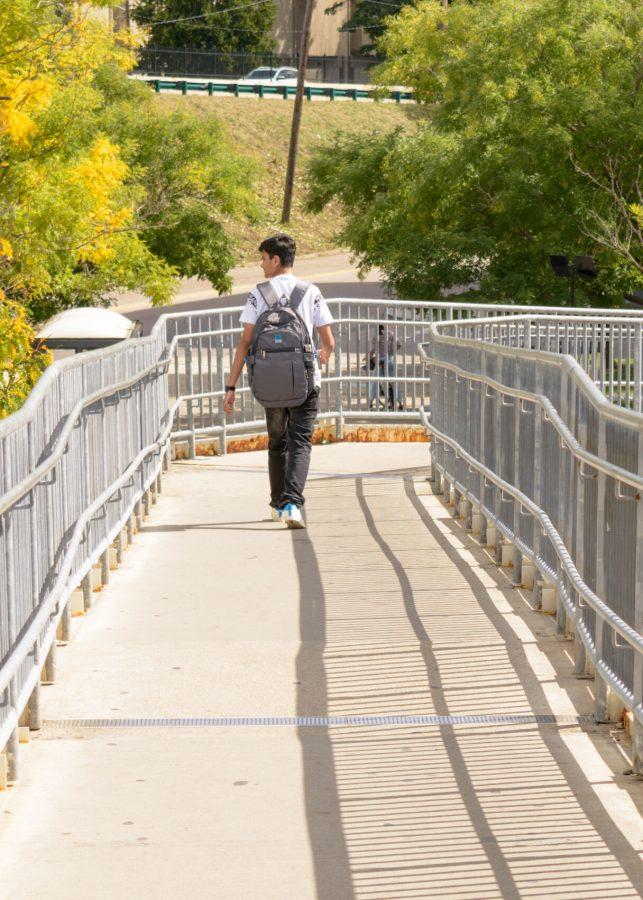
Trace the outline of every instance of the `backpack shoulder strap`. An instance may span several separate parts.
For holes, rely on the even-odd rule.
[[[263,298],[268,308],[273,308],[279,304],[280,298],[272,285],[271,281],[266,281],[257,285],[257,289]]]
[[[289,297],[289,305],[293,310],[297,311],[307,292],[311,284],[302,281],[298,281]]]

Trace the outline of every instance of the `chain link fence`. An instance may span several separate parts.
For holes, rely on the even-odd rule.
[[[136,74],[165,77],[192,77],[217,78],[226,80],[242,78],[255,68],[264,67],[275,70],[281,67],[298,68],[299,54],[260,54],[249,51],[238,53],[224,53],[184,48],[146,47],[138,52]],[[370,71],[383,60],[372,57],[349,56],[311,56],[307,59],[306,80],[311,82],[330,83],[370,84]]]

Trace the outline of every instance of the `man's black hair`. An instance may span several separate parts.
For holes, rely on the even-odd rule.
[[[293,267],[296,251],[296,244],[294,239],[288,235],[284,234],[278,234],[262,241],[258,248],[260,252],[265,252],[271,257],[278,256],[281,262],[282,266],[289,268]]]

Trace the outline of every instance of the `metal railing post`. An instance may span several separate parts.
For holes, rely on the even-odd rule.
[[[335,375],[338,380],[336,383],[336,399],[337,407],[336,430],[336,436],[337,440],[342,440],[344,436],[343,396],[342,366],[341,345],[342,326],[341,323],[337,326],[337,337],[334,350],[334,357]]]
[[[514,403],[514,480],[519,490],[522,484],[521,473],[522,458],[521,447],[522,417],[522,404],[515,398]],[[513,552],[513,584],[522,585],[522,555],[516,542]],[[514,501],[513,531],[516,540],[522,537],[521,514],[521,506]]]
[[[634,389],[633,404],[634,411],[639,412],[643,412],[642,403],[642,380],[643,376],[642,367],[642,350],[643,330],[640,322],[634,324],[633,370]]]
[[[605,511],[607,483],[607,478],[604,473],[598,472],[598,495],[596,515],[596,543],[595,550],[596,592],[599,596],[604,596],[605,590],[605,578],[604,555],[606,531]],[[598,723],[608,721],[607,710],[607,684],[597,670],[595,676],[595,718]],[[604,634],[606,626],[603,620],[597,616],[595,624],[594,646],[597,660],[601,660],[603,656]],[[598,423],[598,454],[605,459],[607,449],[606,436],[606,426],[604,418],[600,415]]]
[[[219,418],[223,430],[221,434],[220,443],[220,447],[222,455],[227,455],[227,428],[226,415],[223,409],[223,405],[226,379],[224,370],[223,335],[217,335],[215,339],[215,355],[217,372],[218,388],[223,394],[218,400]],[[223,331],[223,317],[219,314],[218,321],[219,330]]]
[[[193,400],[187,399],[187,423],[189,434],[188,440],[189,444],[189,459],[196,459],[196,440],[194,418]],[[192,361],[192,339],[190,338],[187,343],[185,353],[187,394],[192,394],[194,391],[193,384]]]
[[[545,474],[543,470],[543,437],[544,423],[541,407],[536,407],[533,412],[534,418],[533,476],[533,487],[534,501],[538,507],[542,509],[543,481]],[[538,560],[542,552],[541,544],[542,540],[542,532],[538,522],[534,520],[533,529],[533,545],[534,559]],[[536,391],[540,390],[541,384],[536,384]],[[536,566],[535,578],[538,579],[538,571]]]
[[[57,671],[57,646],[55,638],[51,644],[47,653],[43,669],[42,684],[51,684],[55,683]]]
[[[41,682],[39,677],[35,684],[28,703],[28,708],[29,726],[30,730],[40,730],[42,726],[41,703]]]
[[[9,643],[10,648],[16,639],[18,633],[16,599],[16,577],[13,530],[12,511],[8,511],[5,515],[4,529],[7,608],[6,612]],[[12,730],[7,743],[8,781],[15,781],[18,777],[18,758],[19,736],[17,725]],[[18,715],[16,676],[11,679],[7,689],[9,714]],[[3,474],[5,485],[11,485],[11,459],[7,452],[4,456]]]
[[[104,587],[109,584],[110,577],[109,558],[109,548],[106,548],[101,555],[101,582]]]
[[[636,543],[634,615],[633,627],[637,633],[643,634],[643,500],[638,500],[636,507]],[[643,724],[633,715],[632,724],[632,769],[638,775],[643,776]],[[635,653],[633,659],[633,681],[632,685],[633,703],[635,709],[643,710],[643,654]],[[638,441],[638,473],[643,477],[643,428],[639,428]],[[636,343],[640,348],[640,328]]]

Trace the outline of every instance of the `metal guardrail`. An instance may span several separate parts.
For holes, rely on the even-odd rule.
[[[103,584],[109,579],[109,549],[115,543],[118,550],[160,488],[161,466],[169,463],[169,441],[187,441],[194,452],[199,436],[219,435],[224,449],[227,437],[234,432],[265,429],[262,410],[251,399],[244,379],[240,385],[240,405],[231,421],[220,415],[225,374],[229,371],[238,323],[239,308],[174,314],[161,317],[150,335],[53,363],[43,375],[21,410],[0,423],[0,749],[6,744],[14,778],[16,773],[17,725],[26,709],[32,728],[39,724],[39,691],[41,670],[50,673],[55,665],[56,632],[68,636],[71,593],[81,584],[86,608],[91,605],[92,567],[100,565]],[[500,316],[517,311],[515,307],[449,303],[336,300],[329,302],[336,320],[336,351],[327,368],[321,395],[321,417],[335,419],[340,434],[345,421],[417,420],[421,408],[428,403],[428,379],[417,343],[427,339],[433,322],[452,321],[465,328],[478,317]],[[370,375],[366,363],[371,339],[380,323],[392,331],[396,348],[391,365],[386,359],[382,374]],[[388,407],[391,389],[404,410],[370,410],[370,398]],[[614,433],[605,425],[601,438],[610,448]],[[620,462],[628,472],[631,468],[626,458]],[[627,641],[627,631],[617,633]],[[628,615],[621,617],[631,627]]]
[[[433,316],[454,313],[439,304],[423,303],[340,300],[328,300],[335,322],[333,327],[336,343],[334,357],[326,366],[320,399],[320,420],[335,420],[338,437],[342,434],[344,422],[353,419],[374,421],[381,418],[417,421],[420,406],[428,400],[426,376],[417,347]],[[242,328],[239,324],[240,307],[194,313],[176,313],[165,316],[167,340],[173,342],[172,360],[169,370],[169,392],[178,405],[172,439],[188,441],[190,457],[195,457],[197,439],[218,437],[224,453],[229,435],[265,429],[263,408],[252,398],[244,371],[237,387],[237,404],[234,417],[225,417],[222,408],[226,378],[231,368],[235,345]],[[392,359],[381,359],[377,353],[372,371],[368,362],[372,339],[381,324],[392,334],[395,351]],[[461,313],[465,308],[462,304],[455,312]]]
[[[471,323],[471,329],[482,316],[488,330],[492,323],[509,321],[507,315],[516,311],[515,306],[436,302],[378,301],[336,299],[328,301],[335,320],[336,351],[326,369],[321,398],[321,419],[334,419],[340,437],[345,420],[374,420],[379,416],[390,418],[390,412],[380,412],[379,406],[402,403],[403,410],[394,410],[397,419],[417,420],[420,408],[428,403],[428,379],[417,346],[427,338],[432,321],[453,320]],[[238,387],[236,412],[231,419],[223,415],[222,406],[226,376],[231,367],[235,343],[241,331],[238,321],[239,307],[190,313],[176,312],[165,317],[168,340],[176,340],[169,372],[169,395],[179,402],[172,439],[188,441],[190,458],[195,456],[197,439],[218,436],[224,453],[228,437],[236,433],[263,430],[263,410],[252,398],[244,373]],[[385,371],[381,376],[365,367],[372,339],[380,324],[392,332],[396,349],[392,361],[376,360],[376,372]],[[585,310],[564,311],[569,324],[562,330],[570,348],[582,349],[579,339],[572,336],[585,328]],[[603,385],[616,396],[625,390],[617,379],[616,388],[609,378],[619,379],[621,370],[617,365],[603,370]],[[604,322],[621,322],[621,311],[604,311]],[[635,311],[625,315],[623,326],[615,324],[616,329],[641,319],[641,314]],[[534,308],[540,313],[560,314],[560,308]],[[612,333],[607,324],[602,331],[603,348]],[[589,368],[594,365],[595,358],[585,354],[584,361]],[[369,409],[373,398],[379,409]]]
[[[438,490],[450,489],[456,514],[462,514],[483,542],[496,547],[496,560],[513,566],[515,583],[533,583],[544,606],[551,604],[560,634],[570,627],[575,635],[575,673],[583,678],[591,667],[595,675],[596,721],[605,722],[618,718],[624,705],[633,712],[633,768],[643,772],[643,452],[643,414],[617,405],[640,403],[640,356],[641,322],[564,319],[557,322],[523,315],[498,322],[484,321],[433,325],[423,351],[431,384],[431,411],[421,415],[432,436],[433,477],[440,481]],[[601,393],[594,382],[596,354],[622,340],[625,346],[618,353],[638,355],[636,384],[618,374],[617,388],[606,382]],[[563,351],[578,347],[578,360]]]
[[[506,316],[501,322],[495,321],[458,329],[458,335],[465,338],[522,349],[542,350],[574,357],[600,390],[604,392],[610,402],[641,412],[643,391],[642,355],[643,345],[643,316],[623,318],[617,315],[607,316],[598,310],[591,316],[581,313],[574,316],[560,315],[555,318],[535,315]]]
[[[161,330],[154,335],[56,362],[47,369],[21,409],[0,423],[0,694],[0,748],[7,744],[11,774],[15,778],[17,753],[17,722],[28,704],[31,726],[39,727],[39,694],[41,670],[51,673],[55,665],[55,636],[60,626],[63,639],[69,634],[69,595],[81,583],[87,606],[91,605],[91,568],[100,560],[104,583],[109,577],[108,550],[126,525],[131,534],[133,517],[141,518],[141,504],[155,488],[163,456],[167,454],[170,421],[167,387],[167,363]]]
[[[152,86],[157,94],[163,91],[179,91],[184,95],[196,92],[212,96],[218,94],[231,94],[235,96],[251,95],[260,97],[278,96],[286,100],[296,97],[296,85],[265,84],[239,81],[196,81],[149,78],[142,79]],[[364,100],[372,100],[374,94],[373,89],[307,85],[304,89],[304,96],[309,102],[316,98],[323,98],[333,101],[337,99]],[[377,95],[381,98],[392,100],[397,103],[414,101],[414,96],[410,91],[393,90]]]

